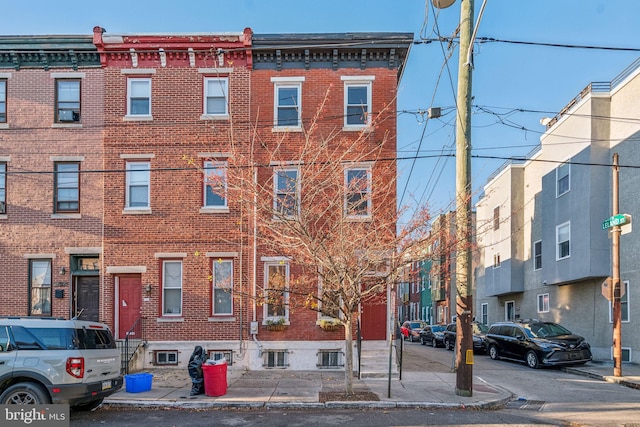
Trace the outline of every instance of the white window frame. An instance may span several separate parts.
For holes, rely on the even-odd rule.
[[[343,130],[359,130],[371,126],[372,108],[372,84],[375,79],[375,76],[342,76],[341,78],[344,83],[344,126]],[[367,97],[366,104],[349,104],[349,88],[365,87],[367,91]],[[364,123],[349,123],[349,107],[366,106],[366,109]]]
[[[274,116],[273,127],[274,131],[301,131],[302,127],[302,84],[306,79],[303,77],[272,77],[270,82],[274,83]],[[281,107],[286,109],[295,108],[297,112],[297,124],[279,124],[279,112]],[[295,89],[297,98],[295,107],[280,105],[280,99],[279,95],[281,89]]]
[[[510,301],[505,301],[504,318],[505,321],[515,321],[516,312],[515,301],[513,300],[508,300]],[[513,317],[509,319],[509,307],[512,307],[512,313]]]
[[[571,255],[571,232],[570,221],[561,224],[556,227],[556,259],[557,261],[569,258]],[[565,242],[569,244],[568,254],[565,256],[561,256],[561,245],[565,243]],[[567,236],[565,240],[559,240],[565,236],[560,235],[564,230]]]
[[[533,247],[533,267],[534,271],[536,271],[542,269],[542,240],[538,240],[534,242]],[[538,258],[540,261],[540,265],[538,268],[537,263]],[[537,250],[537,246],[539,246],[539,251]]]
[[[228,316],[233,314],[233,309],[234,269],[233,260],[229,259],[212,259],[212,289],[211,293],[212,297],[211,308],[213,316],[217,316],[224,315]],[[229,295],[229,311],[216,311],[216,300],[218,292],[227,292]],[[222,277],[220,277],[218,273],[222,273],[222,265],[229,269],[229,282],[225,283],[221,281]]]
[[[204,118],[208,117],[217,118],[228,118],[229,114],[228,104],[229,86],[229,81],[228,77],[205,77],[204,80],[203,113]],[[224,111],[220,112],[210,112],[208,109],[208,99],[218,99],[223,98],[224,107]]]
[[[621,323],[629,323],[631,314],[630,305],[629,284],[631,283],[627,280],[620,282],[620,286],[624,286],[624,294],[621,298]],[[613,323],[613,305],[611,301],[609,301],[609,323]]]
[[[556,197],[559,197],[569,192],[571,187],[571,164],[567,162],[560,165],[556,168]],[[563,191],[561,191],[561,182],[564,182],[565,178],[567,181],[566,189]]]
[[[289,291],[290,267],[288,262],[284,261],[277,262],[265,262],[264,267],[264,295],[263,324],[266,325],[268,321],[274,321],[283,318],[285,319],[285,324],[289,324]],[[282,311],[282,314],[273,314],[273,310],[271,310],[271,304],[269,302],[268,294],[270,291],[269,284],[270,268],[284,268],[285,280],[283,293],[284,295],[283,307],[279,309],[274,309],[278,312]]]
[[[224,209],[228,208],[228,180],[227,182],[228,174],[228,163],[225,161],[205,161],[203,165],[203,171],[204,175],[203,184],[203,207],[211,209]],[[207,200],[209,191],[213,192],[222,198],[222,204],[208,204]],[[220,181],[220,188],[222,195],[215,193],[211,187],[214,185],[213,180]]]
[[[548,313],[550,310],[550,294],[548,293],[544,293],[542,294],[538,294],[537,297],[537,313]]]
[[[486,325],[488,325],[488,303],[482,303],[481,306],[481,322]]]
[[[55,123],[81,123],[81,107],[82,79],[78,78],[55,78],[55,94],[56,102],[54,115],[55,119]],[[71,91],[67,85],[71,85],[72,84],[77,84],[77,100],[75,96],[76,94],[75,86]],[[72,98],[66,98],[71,94]]]
[[[126,161],[126,181],[125,210],[133,210],[150,209],[151,196],[150,191],[150,171],[151,161]],[[147,190],[147,205],[133,206],[131,204],[131,188],[135,186],[138,187],[142,187],[146,186]]]
[[[493,256],[493,269],[495,269],[500,268],[501,264],[500,252],[496,252]]]
[[[127,117],[140,118],[148,118],[152,117],[152,83],[151,78],[133,77],[127,77]],[[148,84],[146,90],[146,96],[136,97],[142,99],[147,99],[148,103],[148,114],[134,114],[132,111],[133,89],[133,82],[138,83],[145,82]]]
[[[366,219],[371,218],[372,214],[372,173],[371,166],[367,165],[363,165],[361,166],[352,166],[344,169],[344,187],[345,191],[343,203],[343,209],[345,217],[353,219]],[[356,193],[356,191],[350,191],[349,172],[364,171],[366,174],[366,191],[363,193],[362,191],[358,192],[366,198],[366,212],[362,213],[351,213],[349,205],[349,196]]]
[[[344,367],[344,352],[340,349],[320,349],[317,354],[318,359],[317,364],[318,369],[335,369]],[[326,364],[322,363],[325,361],[329,362]]]
[[[162,260],[162,316],[171,317],[181,317],[183,312],[182,308],[183,304],[183,264],[182,260]],[[168,311],[166,294],[167,290],[174,290],[179,289],[179,296],[180,306],[178,307],[179,311],[177,313]],[[178,285],[167,283],[167,266],[170,264],[178,264],[180,268],[179,281]]]
[[[31,316],[52,316],[53,297],[52,266],[52,259],[43,258],[41,259],[29,259],[29,276],[30,282],[28,287],[29,293],[29,310],[28,314]]]
[[[300,173],[299,168],[295,167],[274,167],[273,183],[274,193],[273,205],[274,215],[278,218],[294,218],[300,215],[301,194],[300,189]],[[288,200],[290,200],[292,193],[295,200],[295,206],[292,210],[293,214],[288,214],[289,208],[286,213],[281,207],[280,198],[283,197]],[[288,174],[294,172],[295,172],[295,187],[292,192],[290,187],[283,188],[279,187],[281,183],[280,179],[288,178]]]
[[[289,367],[289,350],[269,349],[264,351],[263,356],[263,367],[269,369],[284,369]],[[269,361],[270,357],[274,357],[274,363],[271,365],[269,365]],[[278,359],[282,358],[282,360]]]

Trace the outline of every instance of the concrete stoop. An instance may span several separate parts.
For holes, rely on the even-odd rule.
[[[391,378],[399,378],[399,373],[396,361],[396,354],[395,347],[390,349],[388,342],[382,341],[374,342],[362,342],[362,352],[360,360],[361,365],[360,374],[361,378],[387,378],[391,369]],[[391,358],[391,366],[390,365],[390,356]]]

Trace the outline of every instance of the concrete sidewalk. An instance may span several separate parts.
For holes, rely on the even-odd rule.
[[[484,383],[480,378],[474,377],[472,398],[455,395],[456,373],[414,372],[403,375],[403,380],[380,378],[354,379],[354,390],[374,393],[379,400],[355,401],[332,401],[320,402],[321,392],[344,391],[344,373],[332,371],[295,371],[279,370],[257,371],[239,371],[230,367],[227,372],[228,387],[224,396],[212,397],[202,395],[190,398],[191,382],[186,369],[161,369],[146,371],[153,375],[151,390],[137,393],[128,393],[125,388],[107,398],[104,403],[111,406],[203,408],[212,407],[261,408],[303,408],[307,407],[356,408],[394,408],[409,407],[432,408],[471,408],[482,409],[504,407],[513,397],[512,393],[497,385]],[[613,367],[609,364],[592,362],[578,367],[562,368],[568,372],[617,383],[630,387],[640,388],[640,365],[622,365],[623,377],[613,377]]]

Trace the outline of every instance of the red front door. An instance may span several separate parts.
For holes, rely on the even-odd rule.
[[[387,311],[386,298],[380,296],[379,298],[362,303],[361,320],[361,335],[364,340],[385,340],[387,337],[387,332],[386,328],[387,322]]]
[[[119,294],[118,309],[118,338],[122,339],[127,338],[141,338],[136,335],[139,328],[132,329],[139,318],[141,314],[141,303],[142,297],[141,276],[121,276],[119,279],[119,285],[118,290]]]

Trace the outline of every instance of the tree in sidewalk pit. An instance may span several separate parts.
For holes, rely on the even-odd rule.
[[[234,142],[226,184],[230,203],[235,196],[245,204],[244,212],[251,215],[248,240],[257,242],[258,253],[274,260],[273,265],[266,266],[268,279],[261,293],[253,296],[257,304],[266,304],[266,317],[287,317],[295,310],[309,309],[340,320],[344,327],[345,349],[345,387],[347,393],[353,393],[353,335],[361,304],[387,304],[387,291],[394,284],[399,267],[409,262],[409,258],[420,255],[427,235],[429,217],[426,211],[414,215],[410,223],[397,226],[398,211],[396,207],[396,146],[387,134],[377,135],[376,128],[381,121],[396,119],[392,111],[381,112],[366,130],[343,135],[322,115],[330,95],[328,90],[317,112],[299,132],[280,132],[274,137],[271,129],[254,129],[254,139],[247,147]]]

